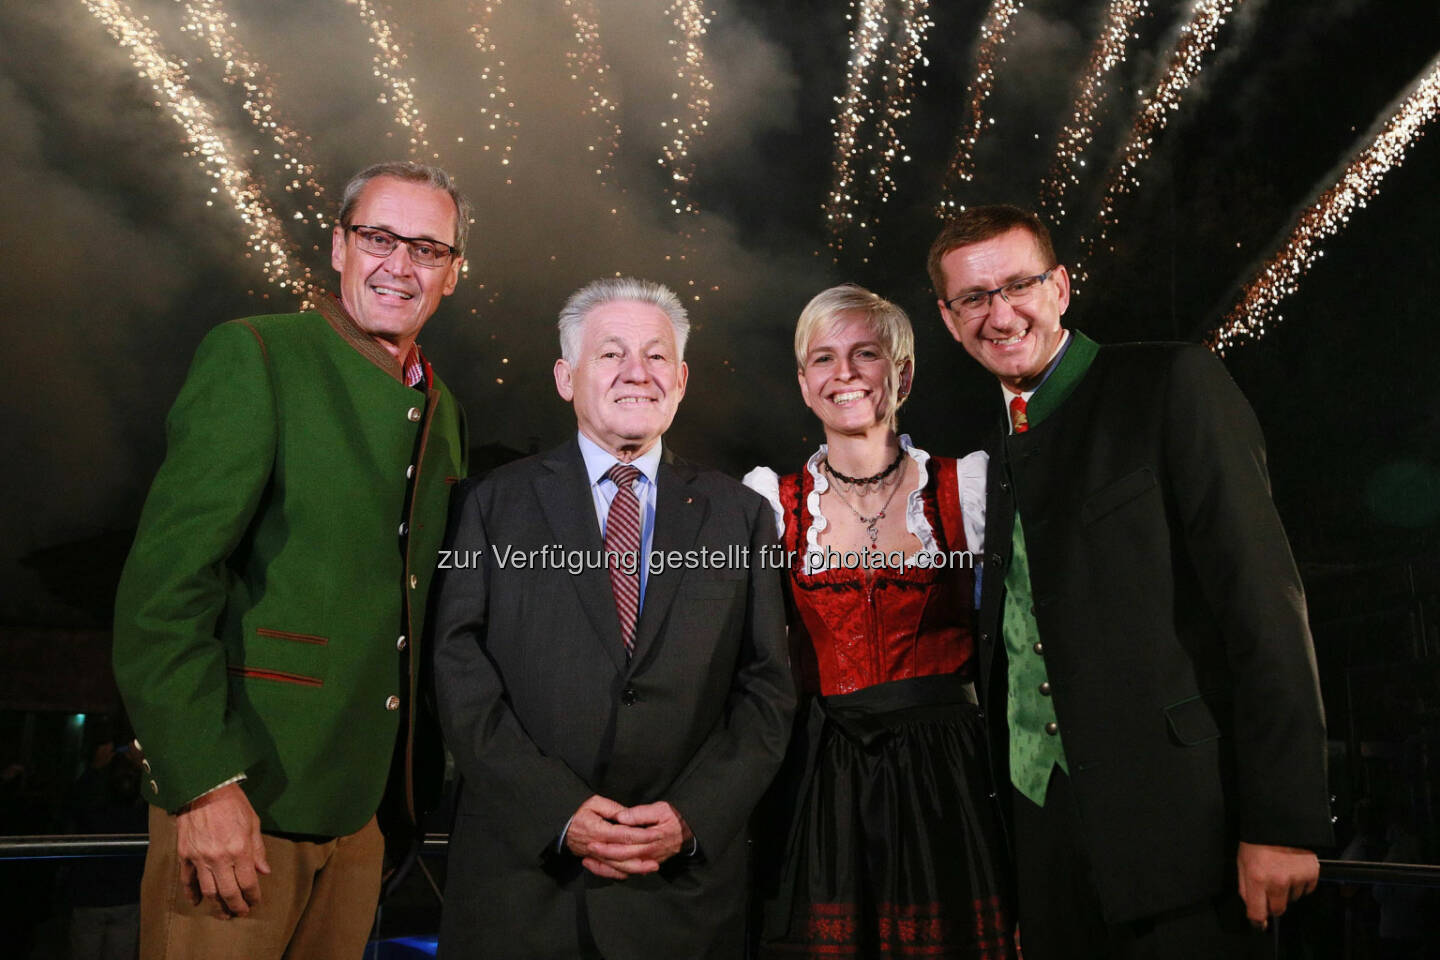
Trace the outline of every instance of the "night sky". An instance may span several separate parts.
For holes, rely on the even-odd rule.
[[[904,305],[917,327],[917,385],[901,424],[927,450],[958,456],[977,445],[997,410],[995,387],[942,329],[925,279],[924,253],[940,224],[934,213],[966,108],[985,3],[934,2],[910,114],[895,121],[909,161],[896,163],[894,195],[882,206],[862,178],[857,206],[875,236],[832,251],[823,211],[835,157],[832,121],[847,78],[849,3],[713,0],[702,69],[713,85],[707,128],[691,145],[693,216],[671,213],[670,168],[657,161],[687,90],[675,80],[676,29],[662,0],[594,0],[605,87],[616,110],[589,114],[570,10],[561,0],[492,0],[491,55],[476,50],[470,29],[482,3],[391,3],[386,9],[430,147],[476,203],[468,274],[421,336],[428,355],[468,409],[473,443],[545,448],[573,431],[573,416],[553,390],[554,316],[569,291],[593,277],[621,272],[668,282],[689,301],[696,326],[688,351],[690,390],[667,442],[684,455],[739,473],[757,462],[794,470],[820,435],[797,393],[789,344],[796,315],[811,295],[834,282],[858,281]],[[0,573],[9,585],[0,613],[8,622],[82,622],[88,615],[47,588],[57,562],[80,571],[113,567],[163,453],[163,419],[200,337],[227,318],[295,309],[299,299],[267,282],[258,256],[246,257],[244,226],[183,143],[183,132],[87,3],[0,4],[0,190],[9,213],[0,274],[11,346],[0,391],[8,478],[0,540]],[[1205,338],[1262,261],[1284,241],[1301,208],[1373,134],[1372,126],[1440,53],[1440,5],[1433,0],[1240,2],[1118,210],[1113,246],[1086,259],[1089,275],[1066,320],[1102,341]],[[1269,442],[1276,498],[1302,564],[1313,570],[1434,556],[1440,532],[1440,405],[1435,224],[1440,218],[1440,133],[1433,123],[1280,308],[1285,320],[1260,342],[1231,349],[1225,361],[1258,412]],[[276,120],[302,133],[327,205],[356,168],[410,153],[372,64],[374,31],[345,0],[210,2],[228,13],[234,39],[267,70],[263,83]],[[973,180],[954,195],[961,204],[1006,201],[1034,207],[1108,3],[1032,0],[1015,16],[996,71]],[[273,147],[246,117],[243,94],[184,23],[186,2],[134,0],[170,58],[187,61],[187,81],[321,283],[330,283],[328,232],[294,218],[309,195],[288,191]],[[1108,73],[1094,137],[1054,239],[1062,262],[1074,263],[1093,228],[1105,175],[1192,4],[1157,1],[1135,22],[1126,60]],[[481,113],[501,72],[511,127],[491,134]],[[606,174],[595,175],[609,121],[622,130]]]

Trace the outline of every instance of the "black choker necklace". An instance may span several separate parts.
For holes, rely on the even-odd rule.
[[[894,473],[900,465],[904,456],[904,452],[901,448],[894,459],[884,470],[870,476],[857,478],[848,476],[835,469],[828,459],[828,453],[823,459],[823,464],[827,472],[836,479],[853,487],[864,486],[870,486],[878,483]]]

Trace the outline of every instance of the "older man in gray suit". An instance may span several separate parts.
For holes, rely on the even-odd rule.
[[[743,954],[747,819],[778,768],[788,737],[795,695],[786,656],[782,590],[773,549],[773,518],[762,499],[733,480],[677,458],[660,442],[685,392],[688,370],[682,358],[689,320],[674,293],[656,284],[621,278],[594,282],[571,296],[559,318],[562,357],[553,368],[558,393],[575,407],[578,435],[547,454],[520,461],[458,491],[436,599],[435,667],[442,723],[463,778],[441,932],[441,953],[453,957],[738,958]]]

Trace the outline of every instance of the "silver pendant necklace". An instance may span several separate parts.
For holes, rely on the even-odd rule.
[[[903,474],[903,469],[897,478],[889,495],[879,511],[872,516],[866,517],[847,500],[841,492],[838,484],[833,484],[832,488],[842,504],[864,525],[872,547],[878,543],[879,530],[878,523],[885,518],[887,510],[902,484]],[[827,461],[826,466],[827,472],[833,473]]]

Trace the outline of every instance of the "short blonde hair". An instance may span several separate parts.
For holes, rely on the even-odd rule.
[[[882,410],[889,425],[894,428],[897,411],[909,395],[900,393],[900,375],[908,363],[913,379],[914,359],[914,332],[906,313],[894,303],[856,284],[843,284],[821,291],[803,308],[796,325],[794,347],[798,371],[803,375],[807,355],[813,342],[850,317],[857,317],[863,321],[875,337],[884,354],[891,362]]]

